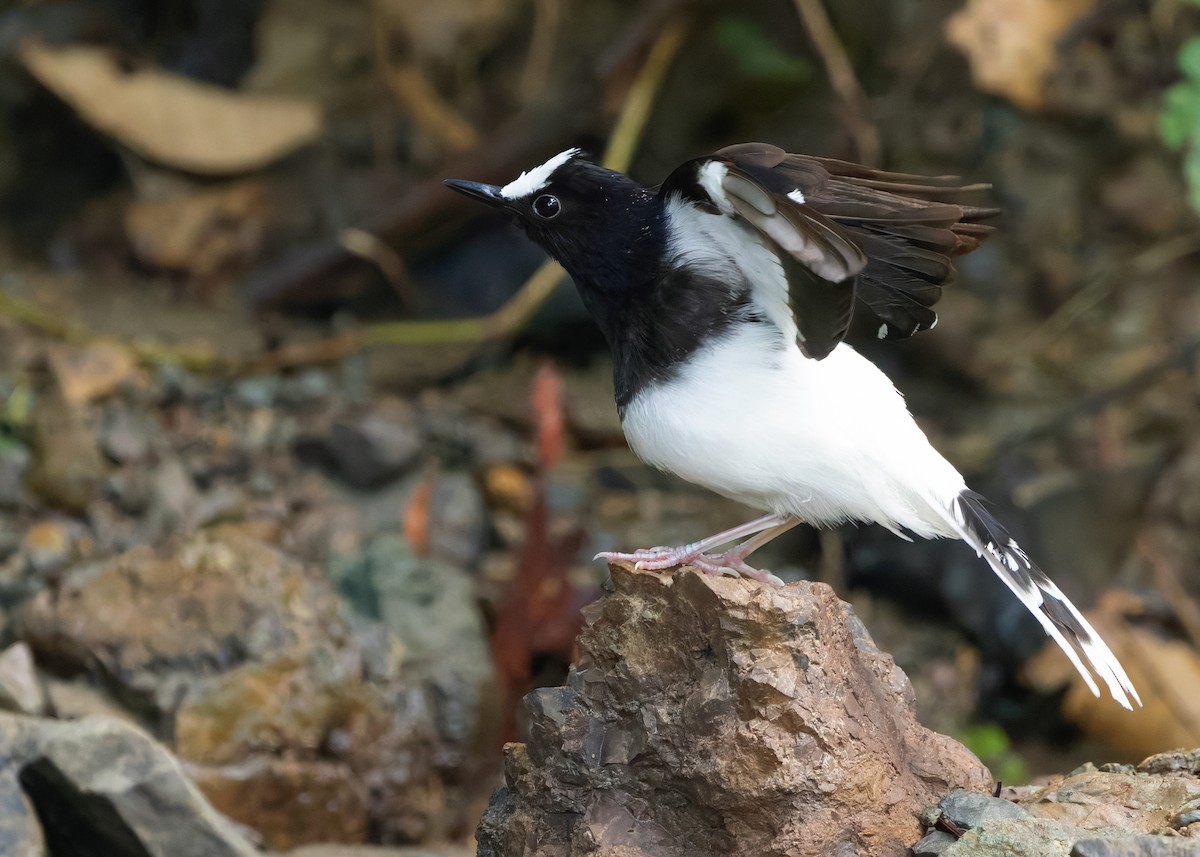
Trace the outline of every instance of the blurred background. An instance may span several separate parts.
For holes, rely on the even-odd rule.
[[[1136,716],[1092,698],[1024,609],[962,544],[907,544],[874,527],[794,532],[757,556],[783,578],[831,582],[913,680],[922,722],[968,743],[1004,782],[1200,743],[1200,227],[1200,7],[1184,0],[587,0],[9,0],[0,7],[0,707],[48,718],[103,712],[136,722],[175,751],[209,800],[277,850],[317,841],[431,843],[467,838],[498,779],[502,742],[521,736],[520,696],[564,678],[582,605],[601,595],[606,576],[595,551],[685,542],[746,519],[746,510],[640,465],[625,446],[614,408],[608,355],[570,285],[512,225],[440,186],[444,176],[503,183],[572,144],[652,185],[684,159],[748,139],[904,171],[992,183],[999,228],[944,293],[937,330],[898,344],[852,339],[896,381],[923,427],[1110,642],[1147,704]]]

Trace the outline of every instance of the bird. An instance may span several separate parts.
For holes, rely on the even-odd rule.
[[[988,185],[963,186],[958,179],[890,172],[829,158],[790,153],[769,143],[742,143],[684,162],[654,188],[592,162],[576,147],[559,153],[502,186],[448,178],[445,186],[503,211],[567,271],[612,352],[615,402],[628,445],[646,463],[764,513],[754,520],[689,544],[597,554],[656,571],[686,564],[706,574],[736,574],[773,585],[782,581],[746,562],[752,552],[802,522],[821,528],[858,521],[879,524],[902,538],[958,538],[971,546],[1061,648],[1097,698],[1100,679],[1117,702],[1130,711],[1140,697],[1112,650],[1056,584],[1036,565],[956,468],[931,445],[888,376],[844,340],[855,312],[868,312],[879,339],[901,339],[936,326],[935,303],[956,274],[951,258],[975,250],[994,228],[986,222],[998,210],[953,202],[959,193]]]

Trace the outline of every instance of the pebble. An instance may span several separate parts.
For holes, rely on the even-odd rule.
[[[1094,838],[1078,840],[1074,845],[1070,853],[1070,857],[1198,857],[1200,853],[1200,843],[1180,837],[1172,837],[1144,835],[1112,840]]]
[[[121,407],[107,409],[98,439],[101,450],[108,458],[118,464],[128,464],[142,462],[148,455],[151,447],[149,433],[144,422],[136,417],[128,410]]]
[[[25,495],[23,484],[23,476],[30,463],[30,454],[27,448],[6,438],[0,438],[0,508],[11,509],[20,505]]]
[[[42,716],[47,713],[48,703],[47,695],[35,668],[32,652],[28,645],[23,642],[17,642],[0,653],[0,709],[33,716]]]
[[[338,421],[332,428],[328,441],[328,450],[341,477],[350,485],[361,488],[376,487],[392,480],[414,465],[422,453],[422,436],[415,424],[401,413],[375,412],[353,421]]]
[[[927,834],[912,847],[913,857],[934,857],[940,855],[957,842],[957,838],[953,834],[940,830],[933,830]]]

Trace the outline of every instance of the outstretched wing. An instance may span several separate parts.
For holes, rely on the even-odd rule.
[[[996,209],[968,206],[946,201],[960,193],[987,189],[985,184],[962,186],[956,177],[929,177],[881,171],[838,160],[791,154],[770,144],[750,143],[723,148],[712,157],[730,165],[731,172],[748,176],[752,182],[774,198],[785,197],[805,222],[829,225],[864,254],[867,260],[857,280],[856,296],[880,319],[879,338],[902,338],[933,327],[938,319],[932,308],[940,297],[942,288],[954,280],[955,272],[951,257],[974,251],[993,229],[981,221],[998,213]],[[802,306],[793,304],[798,315]]]
[[[754,254],[773,253],[782,265],[783,276],[749,277],[759,305],[778,307],[792,317],[800,346],[808,356],[818,359],[827,356],[846,334],[853,311],[856,277],[868,264],[866,255],[844,230],[797,197],[795,182],[785,187],[770,174],[763,176],[757,165],[724,155],[725,150],[713,156],[694,160],[678,168],[659,190],[664,196],[678,194],[700,209],[736,222],[733,232],[745,236],[734,240],[727,253],[738,263]]]

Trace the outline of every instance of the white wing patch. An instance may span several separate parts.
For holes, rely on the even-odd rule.
[[[805,204],[806,199],[802,191],[798,188],[787,194],[787,197],[798,204]]]
[[[500,195],[506,199],[517,199],[531,194],[545,187],[556,170],[572,158],[582,154],[580,148],[571,148],[556,155],[537,167],[521,173],[519,177],[503,187],[500,191]]]
[[[690,202],[673,193],[666,200],[668,233],[672,238],[669,248],[674,263],[728,282],[732,293],[744,282],[749,283],[751,300],[763,315],[782,331],[786,341],[795,341],[797,334],[796,323],[788,301],[788,287],[779,258],[773,250],[767,247],[759,234],[735,218],[711,215],[702,211]]]
[[[710,161],[702,166],[698,171],[697,178],[698,183],[721,212],[726,215],[734,215],[735,211],[729,200],[723,185],[728,173],[727,165],[718,161]]]

